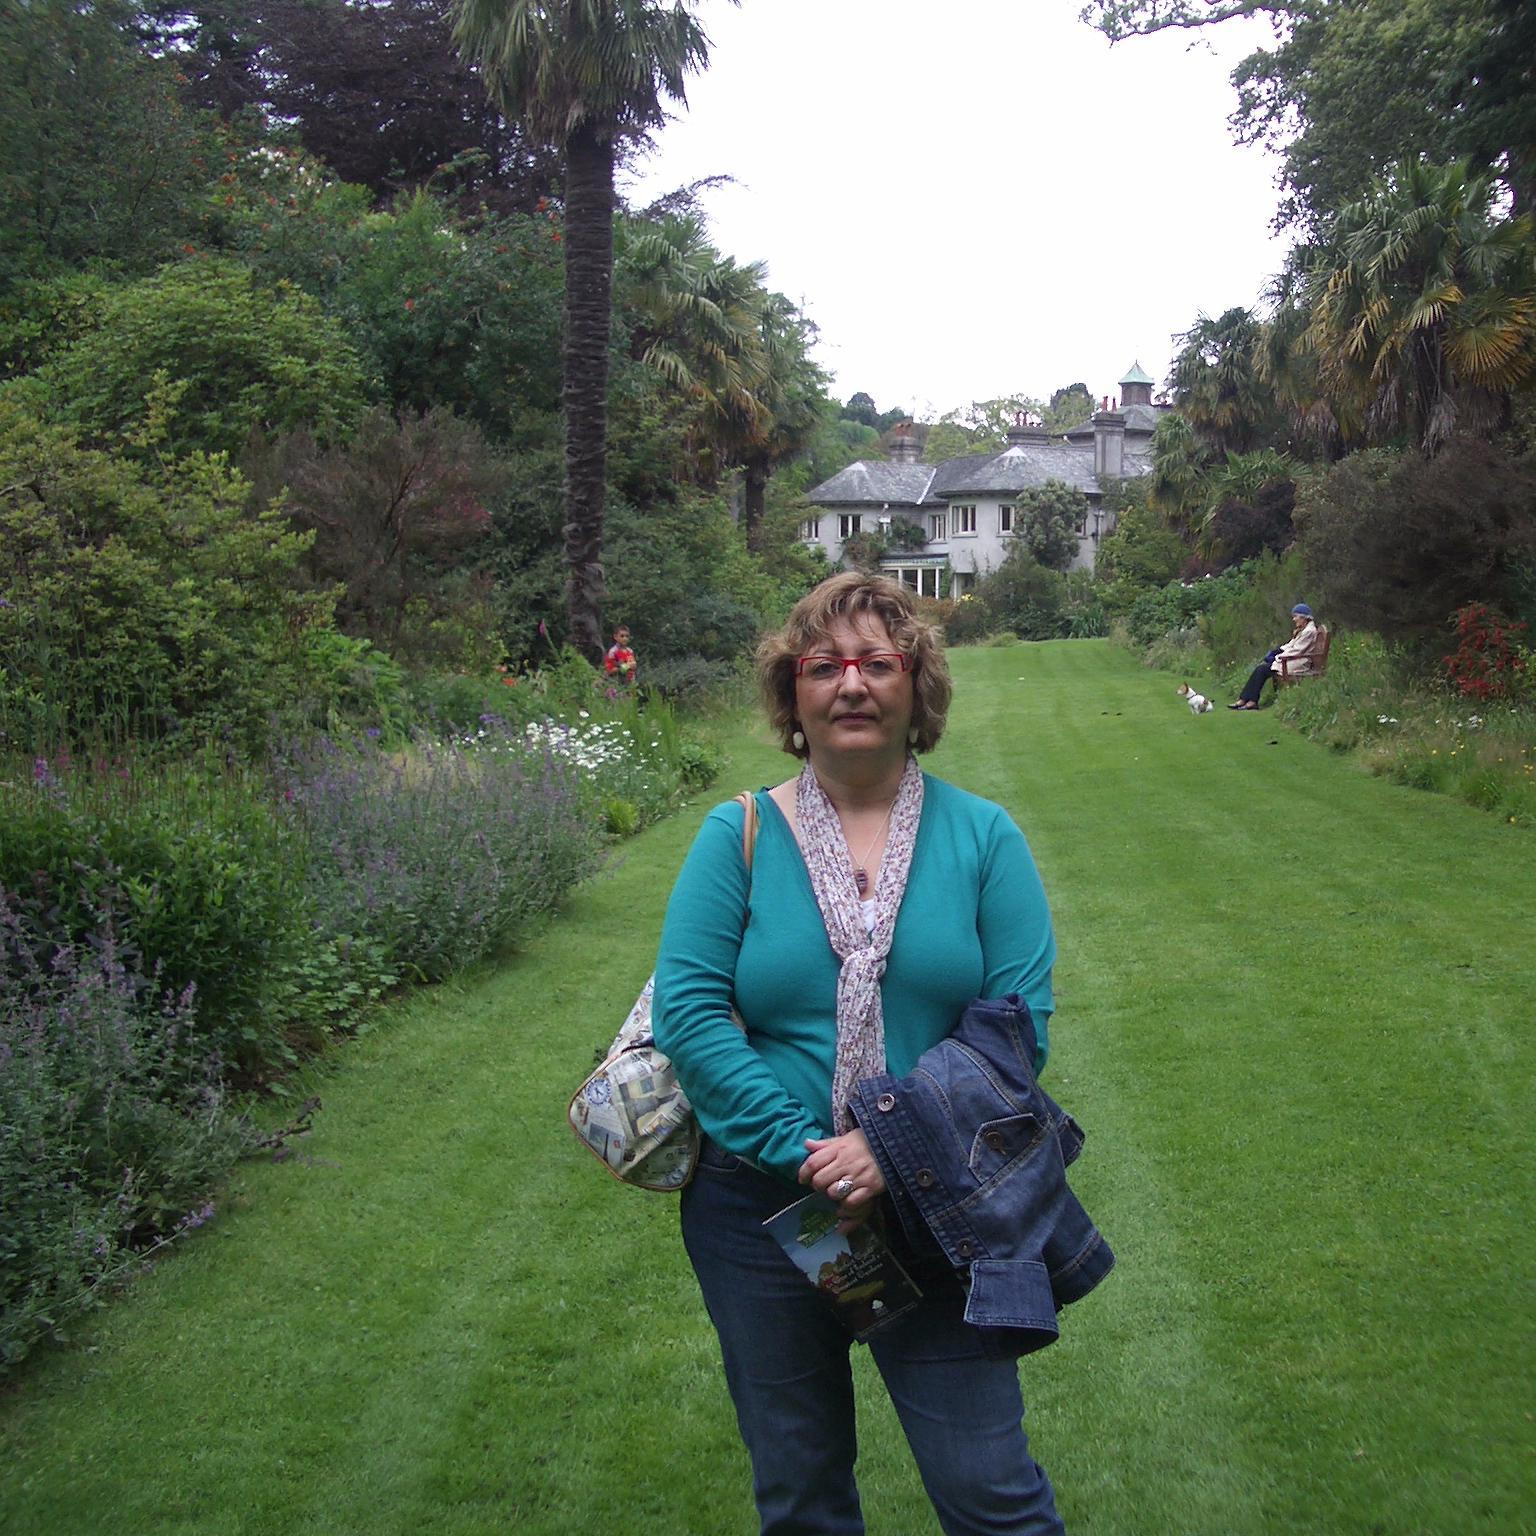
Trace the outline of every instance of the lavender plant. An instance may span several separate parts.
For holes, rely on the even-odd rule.
[[[553,750],[472,750],[462,743],[421,741],[409,753],[388,753],[366,738],[347,744],[326,740],[288,751],[278,771],[284,803],[305,835],[309,849],[307,877],[317,931],[334,947],[353,954],[359,947],[396,971],[426,980],[437,979],[493,950],[520,922],[552,906],[597,864],[601,840],[585,802],[576,766]]]
[[[0,995],[0,1308],[0,1369],[20,1359],[38,1337],[99,1300],[111,1279],[130,1262],[130,1252],[201,1224],[213,1213],[207,1190],[254,1140],[254,1131],[230,1106],[217,1058],[208,1053],[197,1028],[195,989],[165,994],[135,972],[108,925],[95,935],[91,946],[56,946],[47,965],[39,961],[39,938],[15,902],[0,889],[0,946],[9,980]]]

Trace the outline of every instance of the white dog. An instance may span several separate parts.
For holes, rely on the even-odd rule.
[[[1177,690],[1179,695],[1187,700],[1191,712],[1196,715],[1212,711],[1214,705],[1207,697],[1194,690],[1186,683],[1181,683]]]

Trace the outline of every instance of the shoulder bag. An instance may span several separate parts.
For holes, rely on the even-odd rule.
[[[651,1020],[654,974],[646,982],[602,1062],[578,1088],[568,1104],[568,1120],[576,1135],[616,1178],[637,1187],[664,1192],[680,1190],[692,1179],[701,1141],[697,1121],[669,1058],[655,1046]],[[742,853],[750,882],[758,825],[756,798],[748,791],[734,797],[744,810]]]

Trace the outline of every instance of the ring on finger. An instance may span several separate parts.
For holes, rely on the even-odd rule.
[[[830,1188],[829,1192],[832,1197],[839,1200],[846,1198],[855,1187],[852,1179],[845,1176],[836,1181]]]

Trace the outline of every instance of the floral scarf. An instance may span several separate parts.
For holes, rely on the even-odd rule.
[[[923,801],[923,778],[915,759],[909,754],[892,809],[887,844],[875,884],[873,931],[867,928],[852,868],[852,857],[835,809],[807,761],[796,787],[796,815],[803,854],[832,949],[842,962],[836,990],[836,1059],[833,1083],[834,1128],[841,1135],[855,1126],[848,1104],[857,1082],[886,1070],[883,1016],[880,986],[907,883]]]

